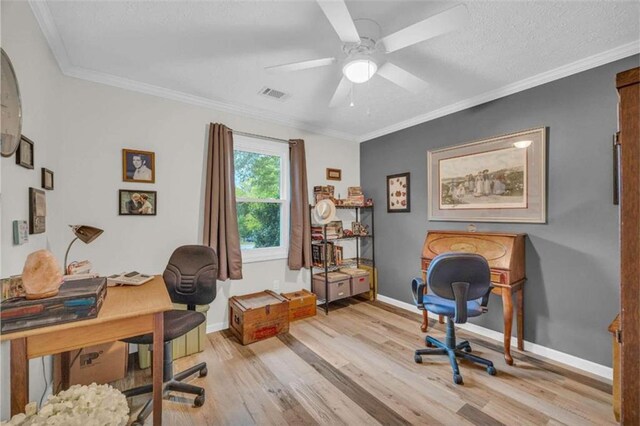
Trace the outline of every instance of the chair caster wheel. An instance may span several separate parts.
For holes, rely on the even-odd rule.
[[[454,374],[453,377],[454,383],[460,385],[458,384],[463,384],[463,380],[461,375],[459,374]]]
[[[205,400],[205,396],[203,395],[198,395],[194,400],[194,406],[196,407],[200,407],[204,404]]]
[[[465,346],[463,350],[465,351],[463,352],[470,353],[472,352],[472,348],[469,346]]]
[[[419,355],[414,355],[414,359],[415,363],[421,364],[422,362],[422,357]]]
[[[497,370],[492,366],[488,366],[486,370],[489,375],[494,376],[497,374]]]
[[[204,368],[200,370],[199,375],[199,377],[203,377],[207,376],[208,372],[207,368],[205,366]]]

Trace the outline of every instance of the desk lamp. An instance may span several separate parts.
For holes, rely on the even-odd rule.
[[[64,263],[64,270],[66,275],[68,263],[67,265],[68,254],[71,247],[75,241],[79,239],[85,243],[88,244],[95,240],[99,236],[105,231],[101,229],[85,225],[69,225],[76,236],[76,238],[72,240],[67,249],[65,254]]]

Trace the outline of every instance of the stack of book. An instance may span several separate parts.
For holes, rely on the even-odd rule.
[[[351,206],[365,206],[365,198],[363,193],[361,187],[357,186],[358,187],[348,187],[348,197],[346,201],[345,199],[344,205]]]
[[[343,230],[342,221],[331,221],[326,226],[326,230],[321,226],[316,225],[311,227],[311,236],[313,240],[321,240],[325,239],[325,231],[326,233],[326,240],[332,240],[337,239],[343,237]]]
[[[328,199],[333,200],[334,196],[335,187],[331,185],[325,185],[323,186],[314,186],[314,198],[316,205],[320,201],[324,199]]]
[[[61,286],[57,295],[48,298],[29,300],[23,297],[17,297],[5,300],[0,303],[0,332],[7,333],[47,326],[97,317],[106,296],[107,282],[105,277],[87,279],[64,282]]]
[[[312,260],[313,266],[320,267],[324,267],[325,251],[325,244],[327,247],[327,266],[343,265],[343,247],[330,242],[327,243],[319,244],[312,244]]]

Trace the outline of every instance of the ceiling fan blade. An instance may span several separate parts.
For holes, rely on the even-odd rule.
[[[351,88],[351,82],[347,78],[343,76],[329,104],[329,107],[335,107],[346,99],[348,95]]]
[[[344,1],[342,0],[317,0],[317,2],[332,25],[334,29],[343,43],[356,43],[360,42],[360,37],[350,14]]]
[[[426,89],[428,85],[425,81],[419,78],[405,70],[389,62],[387,62],[378,69],[377,74],[397,85],[405,89],[414,93],[418,93]]]
[[[389,35],[381,39],[382,42],[387,52],[392,52],[443,34],[464,26],[468,19],[468,12],[465,4],[461,4]]]
[[[337,59],[333,57],[329,57],[331,58],[326,58],[304,61],[285,64],[273,66],[265,67],[265,70],[269,72],[283,72],[298,71],[306,69],[320,67],[329,65],[333,64]]]

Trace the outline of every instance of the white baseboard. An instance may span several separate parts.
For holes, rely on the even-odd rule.
[[[524,350],[549,359],[584,371],[611,381],[613,377],[613,372],[612,368],[599,364],[531,342],[524,340]],[[456,325],[459,328],[499,342],[503,342],[503,333],[499,332],[477,325],[469,323]],[[376,297],[380,301],[414,313],[422,313],[412,304],[404,302],[380,294]],[[429,317],[437,320],[438,316],[429,312]],[[516,346],[516,339],[512,339],[512,347]]]
[[[207,334],[223,330],[228,328],[228,324],[224,322],[219,322],[217,323],[207,324],[206,329],[206,334]]]

